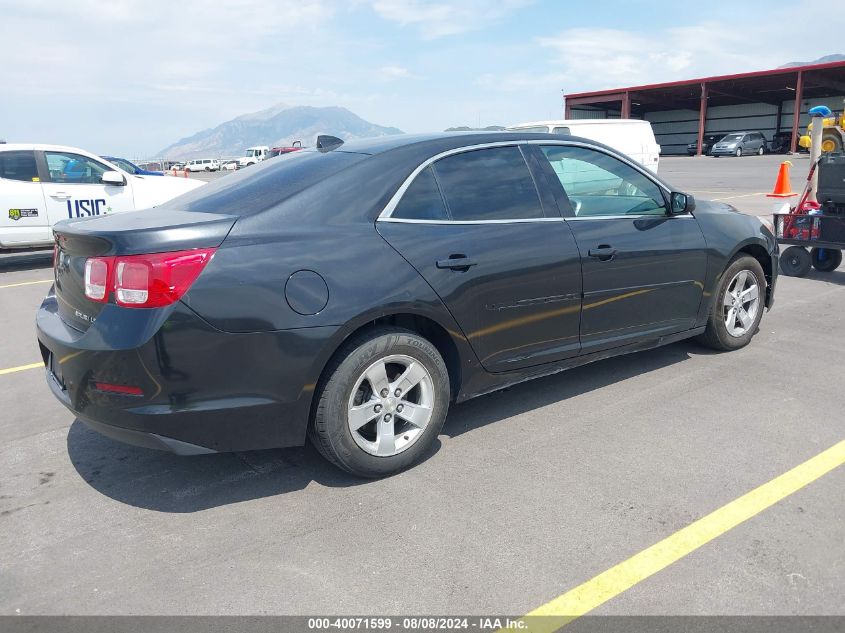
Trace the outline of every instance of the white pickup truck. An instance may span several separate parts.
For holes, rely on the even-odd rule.
[[[239,168],[243,168],[255,164],[264,160],[269,156],[270,150],[269,146],[256,146],[247,148],[245,155],[237,160]]]
[[[205,184],[200,181],[181,178],[144,176],[130,174],[94,154],[73,147],[33,144],[0,144],[0,249],[7,249],[48,246],[53,243],[52,228],[55,223],[68,218],[102,215],[152,207]]]

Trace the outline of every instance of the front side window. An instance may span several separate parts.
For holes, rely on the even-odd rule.
[[[109,170],[106,166],[87,157],[71,153],[46,151],[45,156],[50,176],[52,182],[61,183],[94,184],[99,184],[103,173]]]
[[[430,166],[419,173],[405,192],[391,217],[404,219],[427,220],[449,220],[448,214],[437,183]]]
[[[34,151],[7,151],[5,152],[0,152],[0,178],[29,182],[39,182],[39,180]]]
[[[543,146],[542,150],[564,189],[577,216],[662,215],[666,215],[666,203],[660,187],[642,173],[611,155],[588,148],[572,146]]]
[[[452,221],[477,221],[534,219],[544,217],[542,206],[531,174],[519,148],[514,146],[474,150],[446,157],[434,163],[434,171],[444,195]]]

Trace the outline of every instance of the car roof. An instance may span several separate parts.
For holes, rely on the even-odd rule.
[[[572,136],[541,133],[531,133],[516,131],[493,131],[491,132],[447,132],[424,134],[406,134],[392,135],[347,141],[330,151],[335,151],[375,155],[398,149],[409,148],[415,148],[423,152],[432,147],[436,147],[438,151],[442,151],[474,145],[525,140],[531,140],[572,139]]]
[[[26,150],[49,151],[65,151],[94,155],[92,152],[76,147],[60,145],[33,143],[8,143],[0,145],[0,151],[9,150]]]
[[[557,120],[546,120],[522,123],[512,125],[508,126],[507,130],[515,130],[519,128],[542,126],[559,126],[596,125],[627,125],[634,124],[638,125],[647,124],[651,122],[640,119],[559,119]]]

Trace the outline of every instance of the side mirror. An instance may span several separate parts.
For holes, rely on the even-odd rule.
[[[670,195],[670,215],[679,215],[689,213],[695,210],[695,201],[693,196],[691,195],[679,192],[672,192]]]
[[[101,177],[101,183],[106,185],[119,186],[124,186],[126,183],[125,179],[123,175],[116,171],[105,171]]]

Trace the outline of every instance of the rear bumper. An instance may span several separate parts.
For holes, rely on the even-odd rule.
[[[254,333],[233,334],[217,331],[180,302],[163,310],[127,310],[108,305],[85,334],[66,325],[57,314],[56,299],[51,293],[44,301],[36,317],[38,338],[46,367],[52,357],[59,378],[48,368],[46,379],[54,396],[83,422],[103,434],[128,443],[185,454],[249,450],[300,445],[304,443],[314,387],[324,360],[320,354],[337,328],[329,327]],[[143,395],[125,395],[99,391],[94,383],[107,383],[141,388]]]

